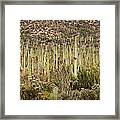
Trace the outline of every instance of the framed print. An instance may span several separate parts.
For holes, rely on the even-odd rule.
[[[69,0],[71,1],[2,1],[1,4],[1,100],[1,118],[4,119],[119,119],[119,46],[119,3],[117,0],[105,1],[104,0],[98,1],[75,1]]]

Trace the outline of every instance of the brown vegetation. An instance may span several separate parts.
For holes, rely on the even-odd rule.
[[[100,64],[99,58],[100,38],[100,22],[96,20],[74,20],[70,21],[62,20],[38,20],[34,21],[30,20],[21,20],[20,25],[21,29],[20,30],[20,51],[21,49],[20,56],[21,59],[20,64],[20,96],[22,100],[96,100],[100,99],[100,68],[99,64]]]

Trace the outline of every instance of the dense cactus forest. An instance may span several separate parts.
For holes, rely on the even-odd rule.
[[[20,99],[23,100],[100,100],[100,58],[99,54],[100,44],[100,21],[96,20],[21,20],[20,23]]]

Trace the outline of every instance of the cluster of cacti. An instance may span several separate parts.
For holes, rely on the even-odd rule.
[[[100,65],[99,56],[99,34],[100,28],[99,21],[83,21],[85,20],[79,21],[58,21],[60,20],[52,21],[33,21],[29,20],[27,21],[21,20],[21,41],[20,51],[21,49],[20,56],[20,79],[21,85],[20,89],[21,99],[26,100],[32,100],[36,99],[41,100],[65,100],[88,99],[95,100],[99,99],[100,93],[99,87],[100,81],[100,68],[99,63]],[[98,86],[95,89],[96,84]]]

